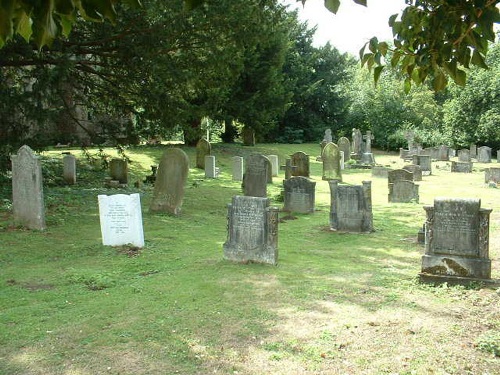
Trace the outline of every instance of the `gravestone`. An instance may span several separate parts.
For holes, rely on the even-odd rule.
[[[432,173],[432,169],[431,156],[427,155],[413,155],[412,158],[412,163],[420,166],[422,171],[422,175],[431,175]]]
[[[372,135],[371,131],[367,131],[363,138],[365,141],[365,148],[364,153],[370,153],[372,152],[371,147],[371,141],[374,140],[374,136]]]
[[[45,213],[43,189],[43,179],[40,159],[34,153],[30,146],[24,145],[18,150],[17,154],[11,156],[12,166],[12,201],[14,221],[30,229],[45,230]]]
[[[430,276],[438,276],[446,279],[465,278],[490,279],[491,275],[491,261],[488,254],[489,250],[489,217],[492,210],[480,208],[480,199],[435,198],[433,206],[425,206],[426,215],[425,232],[425,254],[422,258],[422,270],[421,277],[425,279]]]
[[[359,160],[360,159],[363,152],[362,147],[362,134],[360,130],[355,128],[353,128],[352,133],[351,154],[351,158],[355,160]]]
[[[100,223],[103,245],[108,246],[132,245],[140,248],[144,247],[144,239],[140,195],[136,193],[130,195],[120,194],[108,196],[106,195],[98,195],[98,199],[100,219]]]
[[[497,163],[500,163],[500,150],[497,150]]]
[[[491,168],[486,168],[485,171],[485,183],[491,182],[500,183],[500,168],[493,167]]]
[[[492,150],[490,147],[486,146],[482,146],[477,149],[477,158],[478,162],[483,163],[489,163],[491,162],[492,154]]]
[[[329,183],[331,195],[330,222],[330,229],[335,231],[358,232],[373,232],[373,227],[372,203],[371,194],[371,181],[363,181],[362,185],[340,185],[338,180],[330,180]]]
[[[272,171],[272,176],[274,177],[278,176],[279,164],[279,160],[277,155],[269,155],[267,156],[271,163]]]
[[[452,161],[451,164],[451,172],[456,173],[472,173],[473,166],[473,162],[468,162]]]
[[[292,172],[292,176],[298,176],[309,177],[310,175],[310,166],[309,155],[308,155],[303,152],[299,151],[291,155],[291,164],[296,167]]]
[[[233,163],[232,164],[232,180],[235,181],[242,181],[243,179],[243,157],[237,156],[236,156],[232,158]]]
[[[255,146],[255,133],[254,129],[250,128],[245,126],[242,131],[242,137],[243,145],[246,146]]]
[[[420,166],[418,165],[410,164],[412,165],[407,165],[402,168],[403,169],[413,173],[413,181],[422,181],[422,170]]]
[[[208,178],[217,178],[217,171],[215,159],[215,156],[210,155],[206,155],[208,156],[205,156],[205,163],[204,161],[205,169],[205,177]]]
[[[475,144],[471,144],[470,147],[470,155],[472,158],[476,158],[477,156],[477,145]]]
[[[268,198],[244,196],[233,196],[232,203],[228,205],[228,233],[227,240],[223,245],[224,258],[231,261],[247,263],[248,262],[264,263],[276,265],[278,261],[278,208],[270,207]]]
[[[372,170],[371,168],[371,173],[372,177],[378,177],[387,178],[388,176],[388,172],[392,170],[391,168],[382,166],[373,166]]]
[[[471,155],[470,150],[466,149],[462,149],[458,150],[458,161],[461,162],[471,162]]]
[[[408,147],[408,151],[409,151],[413,150],[416,146],[415,141],[415,132],[412,130],[407,130],[404,135],[404,136],[407,141]]]
[[[449,154],[450,150],[448,146],[442,145],[437,148],[437,152],[436,159],[439,161],[449,161]]]
[[[327,143],[332,142],[333,142],[332,134],[331,129],[326,129],[324,134],[323,141]]]
[[[243,191],[245,196],[262,197],[267,197],[267,185],[269,177],[269,160],[264,155],[258,154],[250,154],[245,161],[245,172],[243,178],[243,185],[242,183]]]
[[[69,154],[65,154],[63,158],[63,179],[66,183],[70,185],[74,185],[76,182],[76,160],[75,156]]]
[[[110,176],[112,181],[118,181],[120,185],[121,184],[127,184],[128,182],[128,165],[127,161],[122,159],[114,158],[109,163],[109,170]]]
[[[284,211],[309,214],[314,212],[315,202],[315,189],[316,183],[305,177],[297,176],[283,181],[284,191]]]
[[[414,177],[413,173],[405,169],[395,169],[397,170],[392,170],[388,172],[388,182],[389,184],[394,183],[397,181],[413,181]]]
[[[340,169],[343,170],[345,169],[344,152],[343,151],[339,151],[340,155]]]
[[[150,207],[150,212],[163,212],[177,215],[180,213],[189,169],[189,161],[188,157],[184,151],[178,148],[169,148],[164,153],[159,163],[156,180],[154,188],[152,201]]]
[[[268,157],[267,156],[263,156],[266,158],[267,162],[267,183],[272,185],[273,181],[272,164]]]
[[[411,160],[412,158],[412,153],[411,155],[410,150],[407,150],[403,148],[400,148],[399,151],[399,157],[404,160]]]
[[[196,168],[201,169],[205,169],[205,157],[211,155],[211,143],[204,138],[202,138],[197,142],[196,149]]]
[[[393,183],[388,184],[389,188],[389,192],[388,199],[389,203],[419,203],[419,186],[412,181],[404,180],[398,180]]]
[[[295,169],[297,169],[297,167],[292,165],[292,163],[291,159],[286,159],[285,164],[285,165],[280,167],[280,171],[281,170],[285,171],[285,179],[288,179],[293,176],[292,175]]]
[[[350,143],[349,139],[345,137],[341,137],[338,141],[338,147],[340,151],[344,152],[344,161],[346,162],[350,160],[350,154],[351,152],[350,147]]]
[[[333,143],[328,143],[325,147],[322,154],[323,170],[322,180],[337,180],[342,181],[342,178],[340,162],[340,151],[337,145]]]

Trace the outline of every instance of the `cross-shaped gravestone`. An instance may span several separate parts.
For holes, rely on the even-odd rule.
[[[292,175],[292,173],[299,167],[291,165],[291,159],[286,159],[286,164],[282,166],[280,166],[280,170],[284,170],[285,172],[285,179],[289,179]]]
[[[367,153],[371,153],[371,141],[374,140],[374,137],[371,133],[371,131],[367,131],[366,133],[367,134],[363,136],[363,138],[366,142],[365,151]]]

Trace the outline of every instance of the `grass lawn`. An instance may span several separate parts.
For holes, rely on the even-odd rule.
[[[415,238],[425,219],[424,205],[431,205],[436,196],[481,198],[482,207],[493,209],[490,226],[490,252],[493,279],[500,279],[500,189],[485,186],[483,169],[498,164],[474,164],[474,174],[450,173],[449,162],[433,162],[433,175],[422,177],[419,204],[388,204],[387,179],[371,177],[370,170],[344,170],[344,182],[355,184],[372,180],[374,234],[338,234],[329,230],[329,184],[321,180],[322,164],[316,161],[320,145],[258,145],[254,147],[214,144],[212,150],[221,173],[219,179],[205,179],[203,171],[195,169],[195,149],[181,146],[189,156],[191,167],[180,217],[148,213],[153,188],[146,184],[134,188],[134,182],[144,180],[166,146],[129,148],[131,182],[128,189],[107,189],[102,186],[106,173],[87,161],[78,149],[70,150],[77,158],[77,184],[70,187],[60,184],[62,149],[43,153],[47,231],[31,231],[15,226],[11,216],[10,187],[6,181],[0,188],[0,375],[182,374],[500,374],[500,285],[432,286],[418,283],[423,248]],[[279,226],[279,266],[232,263],[222,260],[222,245],[227,236],[227,205],[235,194],[241,194],[240,182],[231,181],[231,157],[256,152],[279,155],[280,165],[295,150],[310,154],[312,177],[316,182],[316,212],[311,215],[295,214],[296,220],[283,220]],[[106,247],[101,244],[97,194],[137,193],[141,195],[146,246],[139,251],[124,247]],[[283,207],[279,200],[283,176],[282,172],[267,189],[274,206]],[[404,165],[396,154],[376,153],[376,162],[396,168]]]

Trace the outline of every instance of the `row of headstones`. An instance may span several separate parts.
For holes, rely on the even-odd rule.
[[[463,162],[470,163],[474,157],[479,163],[491,163],[492,159],[492,150],[490,147],[486,146],[477,147],[476,145],[471,145],[470,149],[465,149],[455,150],[445,145],[427,148],[424,149],[417,145],[413,144],[409,144],[409,148],[407,149],[400,148],[400,157],[403,159],[410,159],[415,155],[426,155],[431,157],[431,159],[439,161],[448,161],[454,157],[458,157],[458,162]],[[497,152],[497,162],[500,162],[500,149]]]
[[[489,279],[491,275],[491,262],[488,257],[489,217],[491,210],[480,208],[480,199],[436,199],[433,207],[425,207],[427,218],[425,226],[425,244],[426,252],[422,259],[422,274]],[[269,207],[269,199],[263,197],[235,196],[228,208],[228,239],[223,246],[225,259],[239,261],[250,261],[276,264],[278,260],[278,209]],[[144,246],[140,194],[125,195],[119,194],[112,196],[98,196],[103,241],[105,245],[133,244],[140,247]],[[44,224],[41,163],[28,146],[23,146],[12,158],[14,216],[26,216],[36,229],[43,229]],[[330,227],[333,231],[362,232],[373,232],[371,194],[371,182],[367,181],[359,186],[341,185],[337,179],[329,181],[331,194]],[[179,212],[189,165],[187,156],[181,149],[167,149],[161,159],[153,198],[150,208],[152,212],[165,209],[175,214]]]
[[[340,137],[336,144],[344,156],[344,161],[347,162],[352,159],[362,164],[371,165],[375,164],[375,162],[371,147],[371,143],[374,138],[370,130],[364,136],[358,128],[353,128],[352,137],[352,144],[347,137]],[[320,144],[321,152],[322,153],[325,146],[329,143],[334,143],[330,129],[326,129],[323,140]]]

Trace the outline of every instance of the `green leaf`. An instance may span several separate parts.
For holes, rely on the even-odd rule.
[[[385,66],[381,65],[376,67],[375,66],[374,73],[374,83],[377,84],[381,74]]]
[[[369,42],[365,43],[361,49],[359,50],[359,54],[360,60],[362,60],[364,55],[364,51],[368,43]]]
[[[487,69],[488,69],[488,67],[483,57],[478,50],[474,50],[471,60],[471,63],[482,68]]]
[[[395,51],[391,59],[391,65],[392,67],[396,67],[399,61],[401,56],[401,52],[397,51]]]
[[[367,0],[352,0],[356,3],[360,5],[362,5],[366,7],[367,5]]]
[[[446,86],[447,84],[447,80],[445,75],[442,70],[438,70],[435,74],[435,76],[433,82],[433,87],[435,92],[443,90]]]
[[[340,0],[324,0],[324,4],[327,9],[333,13],[336,14],[339,8],[340,4]]]
[[[56,0],[55,3],[55,11],[59,14],[64,15],[68,15],[73,13],[75,9],[74,2],[71,0]]]
[[[32,34],[32,26],[30,17],[24,12],[21,11],[21,13],[18,18],[16,32],[20,34],[25,40],[28,43],[30,39]]]
[[[461,70],[462,69],[457,69],[456,75],[454,80],[456,84],[460,85],[461,86],[465,86],[466,82],[466,75],[465,71]]]
[[[13,0],[2,0],[0,3],[0,42],[3,47],[4,42],[11,38],[13,34],[14,26],[13,22],[14,12],[14,5],[15,5]]]
[[[198,7],[204,3],[204,0],[184,0],[184,6],[186,10],[190,11]]]
[[[390,27],[394,27],[393,26],[398,16],[397,12],[396,14],[391,15],[389,18],[389,19],[388,23]]]
[[[58,32],[58,28],[53,16],[54,6],[55,5],[54,0],[47,0],[42,3],[43,5],[39,7],[35,8],[35,13],[33,16],[34,24],[33,22],[33,27],[35,42],[40,48],[45,45],[50,45],[56,36]]]
[[[371,53],[367,53],[363,55],[361,59],[361,66],[364,66],[368,61],[368,60],[372,59],[373,61],[373,54]]]
[[[377,37],[372,37],[369,42],[369,48],[372,53],[375,53],[377,50],[378,45],[378,41]]]
[[[387,43],[385,42],[380,42],[378,46],[378,48],[381,54],[384,56],[386,55],[389,47]]]
[[[407,77],[404,82],[404,90],[405,94],[408,94],[410,92],[412,84],[411,86],[411,79],[408,77]]]

